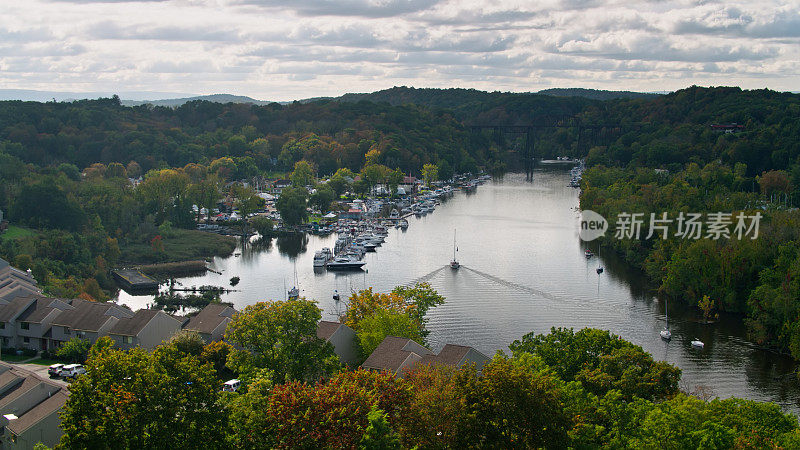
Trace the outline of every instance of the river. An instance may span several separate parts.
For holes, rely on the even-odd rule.
[[[295,267],[301,295],[318,301],[325,319],[334,319],[345,303],[332,300],[334,289],[343,294],[367,287],[386,292],[395,286],[425,279],[448,301],[429,312],[430,345],[435,352],[446,343],[470,345],[490,356],[528,332],[547,333],[551,327],[596,328],[607,329],[640,346],[657,358],[674,364],[683,370],[681,387],[686,390],[701,388],[723,398],[734,396],[779,403],[786,411],[800,412],[800,385],[793,373],[796,365],[787,357],[757,348],[746,340],[740,318],[724,316],[717,324],[703,325],[696,322],[694,311],[683,311],[679,305],[670,305],[669,317],[673,338],[667,343],[658,336],[665,323],[664,307],[643,275],[610,254],[587,260],[578,233],[578,190],[568,187],[568,171],[544,168],[536,170],[533,182],[526,182],[523,175],[512,174],[480,186],[475,193],[458,193],[438,206],[435,212],[420,218],[410,217],[408,230],[391,229],[384,245],[366,256],[365,271],[353,273],[314,272],[312,264],[314,251],[334,245],[336,237],[300,236],[237,248],[238,256],[215,258],[210,267],[220,272],[178,280],[184,285],[225,285],[233,275],[242,278],[235,291],[223,297],[239,309],[262,300],[285,298],[286,289],[293,286]],[[146,306],[153,298],[121,293],[119,301],[135,309]],[[446,267],[452,256],[454,230],[457,230],[458,259],[464,265],[457,272]],[[695,336],[705,342],[704,350],[692,349],[690,342]],[[604,274],[595,273],[599,263],[606,268]]]

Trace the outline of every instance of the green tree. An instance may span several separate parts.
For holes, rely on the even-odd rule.
[[[396,432],[392,429],[385,412],[373,406],[367,417],[369,424],[359,444],[359,449],[364,450],[392,450],[401,448],[399,437]]]
[[[271,237],[274,232],[274,222],[270,218],[263,216],[255,216],[250,222],[251,226],[263,237]]]
[[[438,180],[438,165],[428,163],[423,166],[422,170],[422,174],[424,182],[426,186],[430,186],[430,184]]]
[[[554,328],[546,335],[530,333],[508,346],[517,358],[526,352],[538,357],[554,371],[563,381],[581,381],[588,390],[596,395],[603,395],[610,390],[615,389],[620,390],[627,399],[638,397],[650,400],[659,400],[671,397],[678,392],[678,384],[681,370],[665,362],[657,362],[640,347],[602,330],[586,328],[575,333],[572,329]]]
[[[227,416],[219,402],[220,384],[210,364],[201,364],[197,357],[184,353],[169,345],[163,345],[150,352],[137,348],[127,351],[115,350],[109,337],[103,337],[92,347],[86,365],[87,372],[70,384],[70,394],[61,414],[63,435],[59,446],[66,448],[226,448]]]
[[[335,194],[332,188],[327,184],[322,184],[317,186],[316,191],[309,196],[309,203],[317,208],[322,213],[328,210],[335,197]]]
[[[307,219],[308,215],[306,204],[307,192],[305,188],[301,187],[287,188],[282,191],[276,202],[276,208],[280,214],[285,225],[292,226],[298,225],[302,223]]]
[[[75,337],[60,346],[55,355],[62,360],[74,363],[82,363],[86,361],[91,345],[88,340]]]
[[[309,162],[305,160],[295,162],[294,169],[290,177],[293,186],[300,187],[311,186],[314,181],[314,172],[313,165]]]
[[[321,311],[315,302],[302,299],[297,300],[261,302],[248,306],[240,313],[236,314],[226,329],[225,338],[237,348],[230,353],[228,364],[232,369],[246,377],[250,376],[259,369],[267,369],[273,371],[275,381],[304,380],[313,380],[320,376],[331,373],[338,368],[338,357],[334,354],[332,345],[316,337],[317,324],[321,318]]]
[[[408,338],[418,342],[423,342],[423,336],[421,328],[421,324],[417,322],[407,314],[391,310],[384,309],[380,309],[361,320],[358,327],[357,336],[360,349],[363,357],[369,356],[387,336],[395,336]]]

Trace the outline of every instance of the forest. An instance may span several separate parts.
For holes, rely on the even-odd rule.
[[[287,104],[257,105],[193,101],[175,108],[147,105],[126,107],[116,98],[49,103],[0,101],[0,208],[13,227],[0,237],[0,256],[20,267],[30,267],[50,294],[108,299],[114,288],[107,271],[120,263],[165,261],[174,255],[203,257],[232,251],[232,241],[191,230],[199,219],[191,205],[210,206],[231,193],[231,182],[259,177],[288,178],[298,165],[304,168],[304,180],[330,177],[339,181],[359,172],[372,183],[405,174],[422,177],[426,164],[446,180],[454,174],[521,170],[525,136],[478,130],[473,126],[532,125],[534,158],[565,156],[586,158],[589,169],[582,182],[581,206],[610,216],[635,207],[640,212],[761,211],[765,217],[760,239],[753,241],[664,240],[606,241],[628,261],[646,272],[663,293],[699,309],[709,321],[718,312],[741,313],[755,342],[800,356],[800,310],[797,305],[799,267],[796,208],[800,192],[800,95],[766,90],[694,86],[664,95],[641,96],[575,91],[546,94],[487,92],[473,90],[395,88],[379,92]],[[203,242],[187,253],[181,242]],[[311,201],[297,191],[295,203]],[[128,178],[144,178],[135,189]],[[729,132],[713,125],[733,125]],[[238,192],[246,201],[253,193]]]

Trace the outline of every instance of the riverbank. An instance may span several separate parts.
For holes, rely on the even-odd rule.
[[[162,237],[160,249],[151,244],[141,243],[130,243],[120,246],[121,256],[119,266],[124,267],[136,267],[144,273],[162,275],[181,275],[196,274],[205,270],[205,260],[214,257],[226,257],[232,255],[238,242],[235,237],[208,232],[193,230],[172,229],[167,236]]]

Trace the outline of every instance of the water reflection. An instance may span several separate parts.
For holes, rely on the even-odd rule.
[[[276,244],[279,252],[284,255],[288,256],[291,258],[295,258],[299,255],[306,252],[309,240],[308,234],[292,233],[282,235],[276,239]]]

